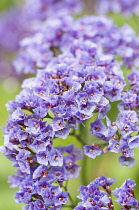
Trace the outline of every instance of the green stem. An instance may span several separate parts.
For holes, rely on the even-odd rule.
[[[76,132],[71,132],[73,133],[70,133],[70,135],[76,137],[76,138],[82,145],[82,146],[86,145],[86,142],[81,138],[81,134],[80,133],[78,134],[74,133]]]
[[[68,194],[69,199],[71,203],[71,205],[69,205],[72,209],[73,208],[75,207],[75,204],[70,194]],[[67,189],[68,181],[67,181],[65,186],[63,186],[64,190],[67,191],[69,191]],[[68,205],[65,206],[63,207],[65,207]]]
[[[82,183],[83,185],[87,185],[88,182],[87,181],[86,173],[87,161],[87,157],[85,154],[84,157],[82,161],[82,165],[81,176]],[[85,137],[87,140],[87,128],[86,130],[87,125],[83,126],[81,123],[79,127],[79,132],[80,132],[77,137],[78,137],[78,139],[83,143],[81,144],[85,145],[87,144],[88,143],[84,141]],[[82,133],[82,138],[81,136]]]
[[[70,194],[69,195],[69,199],[71,203],[71,205],[74,209],[75,205],[75,204]]]
[[[86,175],[87,174],[86,170],[87,162],[87,157],[85,154],[84,157],[82,161],[82,166],[81,173],[81,177],[82,183],[83,185],[87,185],[88,183]]]
[[[133,18],[136,25],[136,31],[138,35],[139,31],[139,25],[138,27],[139,23],[139,22],[137,18],[139,17],[135,14],[133,14]]]
[[[86,143],[83,139],[82,137],[81,139],[81,134],[80,133],[78,134],[74,135],[77,139],[83,146],[87,144]]]
[[[73,208],[71,209],[75,208],[71,205],[64,205],[65,208]]]
[[[33,154],[37,154],[33,151],[28,147],[24,148],[29,151]]]
[[[53,117],[52,117],[47,113],[46,119],[47,118],[53,119]]]

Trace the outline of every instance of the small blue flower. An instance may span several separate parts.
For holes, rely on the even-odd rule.
[[[95,157],[96,159],[96,156],[100,155],[104,152],[97,147],[93,145],[85,145],[84,147],[84,151],[85,155],[86,155],[94,159]]]

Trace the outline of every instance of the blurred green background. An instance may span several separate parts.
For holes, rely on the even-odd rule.
[[[18,0],[0,0],[0,11],[3,11],[15,4]]]
[[[114,154],[110,153],[106,153],[99,157],[94,160],[87,158],[87,164],[85,164],[84,168],[81,172],[81,176],[77,179],[70,180],[68,184],[68,190],[71,191],[71,195],[74,199],[79,194],[77,190],[82,182],[82,176],[84,176],[87,184],[94,179],[103,174],[109,177],[114,177],[117,179],[117,183],[113,186],[113,190],[116,186],[119,187],[123,183],[125,179],[129,178],[135,180],[138,185],[135,189],[137,198],[139,199],[139,171],[138,169],[139,149],[135,149],[135,157],[137,160],[134,166],[130,168],[120,166],[117,159],[119,155]],[[12,174],[16,169],[12,167],[12,163],[0,154],[0,210],[18,210],[22,209],[22,204],[15,203],[13,198],[14,194],[17,189],[11,189],[7,182],[8,176]],[[0,126],[4,126],[8,117],[8,113],[6,110],[5,104],[10,100],[13,100],[15,96],[20,90],[20,85],[13,77],[10,81],[6,79],[0,81]],[[125,21],[134,27],[134,29],[138,30],[137,26],[133,19],[128,20],[119,15],[114,16],[115,23],[121,26]],[[76,146],[81,147],[80,143],[75,139],[69,136],[68,139],[62,141],[58,139],[56,143],[57,145],[61,144],[64,145],[72,143]],[[0,11],[4,10],[17,1],[15,0],[0,0]],[[113,111],[108,114],[114,120],[117,108],[115,103],[113,103]],[[3,134],[1,129],[0,132],[0,145],[3,145],[3,141],[2,136]],[[120,207],[116,206],[116,210],[120,209]],[[125,75],[128,73],[124,71]]]

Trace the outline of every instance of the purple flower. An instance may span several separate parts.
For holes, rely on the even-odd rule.
[[[104,152],[97,147],[93,145],[85,145],[84,147],[84,151],[85,155],[86,155],[94,159],[95,157],[96,159],[96,156],[100,155]]]
[[[123,155],[124,156],[121,156],[118,158],[119,162],[122,166],[126,166],[131,167],[134,165],[135,161],[135,159],[131,157],[127,157]]]
[[[131,149],[135,148],[139,146],[139,137],[137,134],[136,136],[132,136],[128,141],[128,144]]]
[[[25,193],[21,192],[17,192],[15,195],[15,201],[18,203],[22,202],[25,203],[29,203],[31,200],[31,194],[26,192]]]
[[[111,151],[117,153],[119,152],[119,148],[120,146],[119,142],[115,141],[117,140],[112,139],[110,140],[109,141],[109,145],[106,149],[109,151]]]
[[[137,84],[139,81],[139,70],[135,70],[131,72],[127,77],[131,85]]]

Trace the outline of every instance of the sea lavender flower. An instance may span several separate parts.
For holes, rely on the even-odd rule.
[[[15,138],[12,141],[17,145],[19,141],[22,146],[29,146],[37,153],[36,157],[39,164],[43,161],[43,165],[47,166],[49,163],[53,166],[62,166],[63,162],[62,156],[54,150],[54,154],[58,157],[58,162],[54,161],[55,155],[51,160],[48,156],[48,152],[52,157],[53,151],[51,147],[54,137],[66,138],[70,133],[71,128],[77,129],[79,123],[84,123],[85,121],[93,116],[93,112],[98,112],[98,118],[95,122],[91,123],[91,130],[92,134],[103,140],[108,141],[116,134],[118,124],[112,123],[106,115],[110,108],[109,101],[118,101],[121,97],[121,92],[125,84],[123,76],[118,63],[114,61],[111,56],[104,57],[106,56],[99,57],[97,53],[97,47],[94,56],[94,63],[93,65],[89,63],[87,58],[90,54],[89,48],[83,47],[82,43],[81,41],[77,49],[75,49],[73,53],[69,52],[59,56],[50,62],[45,70],[39,71],[35,78],[25,80],[22,86],[24,90],[17,96],[15,101],[11,102],[7,105],[8,109],[13,110],[11,113],[11,119],[15,120],[18,127],[21,119],[22,132],[18,128],[18,136],[15,128],[14,133]],[[86,145],[84,149],[85,154],[94,158],[98,155],[102,154],[103,152],[99,147]],[[24,156],[20,168],[24,167],[23,172],[30,173],[28,163],[26,163],[26,156]],[[101,122],[101,118],[106,118],[107,127]],[[48,118],[50,118],[50,122],[48,126],[43,120]],[[10,134],[8,129],[9,135],[5,135],[5,139],[10,139],[13,134]],[[31,113],[25,117],[24,109]],[[44,151],[43,146],[49,148]],[[54,114],[50,117],[49,112]],[[117,88],[114,93],[113,88]],[[77,168],[73,164],[73,168]],[[65,57],[65,62],[62,58]],[[46,130],[48,135],[45,134]],[[68,59],[66,59],[68,53]]]
[[[61,54],[59,47],[61,44],[61,37],[63,37],[66,32],[68,32],[71,27],[73,23],[73,18],[69,16],[63,17],[56,17],[58,18],[51,16],[53,17],[49,17],[40,27],[40,22],[39,25],[39,29],[37,29],[35,34],[33,36],[25,38],[25,39],[20,42],[20,46],[23,48],[23,52],[22,52],[18,55],[16,60],[14,61],[14,65],[18,73],[22,72],[27,73],[36,72],[36,69],[44,69],[54,56],[57,56],[60,52]]]
[[[96,179],[90,183],[90,184],[86,186],[82,186],[79,188],[80,194],[79,196],[76,196],[82,201],[78,203],[78,205],[73,209],[78,210],[82,209],[89,210],[93,209],[93,210],[97,209],[106,210],[113,209],[113,206],[111,196],[111,192],[110,185],[114,184],[116,180],[113,178],[108,178],[103,175],[102,176]],[[107,192],[100,190],[100,189],[101,186]]]
[[[117,197],[116,202],[121,205],[123,210],[134,209],[138,209],[139,205],[139,203],[135,198],[134,189],[133,189],[136,184],[135,183],[133,180],[128,179],[124,182],[120,188],[116,188],[115,190],[111,192],[111,190],[110,185],[114,184],[116,181],[116,179],[114,178],[108,178],[103,175],[102,175],[91,182],[89,185],[85,186],[80,186],[79,191],[80,191],[80,195],[78,196],[77,197],[82,201],[78,203],[78,205],[73,209],[78,210],[93,210],[91,209],[96,210],[98,209],[103,210],[107,210],[114,209],[113,203],[112,200],[112,193]],[[102,187],[101,189],[99,188]],[[102,190],[103,188],[103,192]]]
[[[79,174],[80,167],[74,163],[76,161],[82,158],[82,153],[80,149],[76,149],[73,145],[69,145],[65,147],[59,147],[55,148],[50,144],[46,147],[44,152],[36,152],[32,150],[29,146],[23,147],[21,144],[18,148],[15,143],[10,143],[6,146],[1,148],[1,152],[9,158],[9,160],[13,161],[13,166],[20,167],[17,171],[17,175],[13,175],[9,177],[9,183],[11,183],[11,187],[19,187],[19,191],[15,195],[15,201],[19,203],[22,202],[28,204],[23,208],[28,209],[33,208],[32,206],[40,205],[43,210],[47,208],[52,209],[49,207],[55,207],[61,209],[66,202],[68,198],[68,192],[64,192],[60,187],[63,182],[71,178],[77,178]],[[66,152],[70,154],[64,156],[61,155]],[[52,184],[55,183],[55,185]]]
[[[53,0],[52,1],[46,0],[38,0],[34,2],[34,0],[28,0],[19,4],[14,6],[10,9],[0,14],[0,60],[5,60],[6,65],[2,65],[1,67],[1,71],[5,71],[7,72],[7,65],[11,67],[9,69],[8,67],[8,72],[9,76],[10,74],[15,76],[15,70],[12,63],[11,58],[13,58],[19,49],[20,41],[24,38],[35,33],[37,23],[39,25],[50,16],[52,17],[59,16],[64,16],[69,14],[78,13],[82,10],[82,2],[79,0],[74,1],[72,0],[59,0],[61,1]],[[40,58],[39,64],[42,68],[42,62],[48,63],[47,62],[46,60],[50,60],[52,56],[52,52],[48,49],[48,44],[44,44],[41,50],[43,53],[45,50],[45,58]],[[42,52],[40,56],[39,53],[39,49],[38,49],[35,44],[32,49],[32,50],[36,52],[30,52],[33,56],[39,57],[42,56]],[[20,63],[21,67],[19,68],[22,68],[25,59],[23,55],[21,60],[20,58]],[[32,68],[34,64],[31,59],[28,59],[28,62],[32,63]],[[31,69],[25,71],[26,73],[31,72],[32,72]],[[18,60],[17,70],[19,65],[19,61]],[[50,37],[54,32],[52,31]],[[21,70],[20,72],[20,76],[22,74]],[[46,59],[47,55],[49,57]],[[59,32],[56,33],[60,33],[60,29]],[[48,34],[50,34],[49,31]],[[54,12],[57,11],[56,13]]]
[[[108,63],[110,58],[109,54],[112,54],[114,56],[119,56],[122,60],[119,65],[124,65],[128,68],[131,68],[132,66],[139,67],[139,56],[138,51],[139,41],[134,32],[132,28],[126,25],[121,28],[119,28],[113,23],[112,19],[104,17],[87,16],[80,18],[76,20],[69,16],[62,16],[57,17],[50,17],[46,20],[36,26],[35,30],[35,34],[24,39],[20,42],[21,48],[20,52],[14,62],[15,67],[17,72],[25,72],[23,73],[34,72],[34,73],[39,69],[47,68],[46,67],[50,60],[55,57],[64,52],[69,51],[74,54],[79,55],[78,49],[80,51],[86,48],[90,56],[88,59],[88,62],[93,63],[96,52],[101,55],[103,53],[109,55],[97,62],[100,66]],[[107,93],[108,96],[112,98],[115,97],[114,94],[110,95]],[[113,93],[119,91],[113,87]],[[120,77],[118,84],[120,84]]]
[[[81,8],[81,4],[80,0],[72,1],[74,0],[65,0],[67,1],[61,0],[60,1],[54,0],[51,1],[47,0],[37,0],[34,4],[34,0],[28,0],[30,1],[25,1],[25,4],[18,5],[14,7],[13,7],[8,11],[3,12],[0,16],[0,26],[1,24],[0,31],[0,47],[8,50],[9,51],[15,51],[17,50],[19,45],[19,41],[24,37],[28,35],[33,32],[32,30],[34,27],[34,21],[39,21],[40,18],[40,23],[48,18],[48,17],[58,15],[58,14],[62,16],[63,14],[62,12],[64,7],[64,9],[65,15],[76,11],[80,11],[77,9]],[[18,18],[16,22],[14,21],[17,16],[18,16]],[[43,16],[39,18],[39,15]],[[30,8],[32,8],[31,12]],[[57,11],[56,15],[55,11]]]
[[[135,208],[135,209],[139,207],[139,202],[135,199],[134,190],[135,189],[133,189],[136,184],[135,183],[133,180],[127,179],[122,185],[120,188],[116,188],[113,192],[113,193],[117,198],[116,202],[117,201],[121,206],[125,207],[125,209],[128,209],[129,206],[131,209],[131,207]]]
[[[33,114],[33,118],[24,123],[26,130],[29,134],[42,136],[42,132],[40,130],[40,122],[36,121],[35,116],[39,118],[47,118],[50,110],[52,114],[50,125],[54,135],[49,138],[59,137],[65,139],[70,133],[71,128],[77,129],[79,123],[84,123],[85,121],[93,116],[93,112],[97,112],[98,116],[96,120],[91,123],[91,128],[90,130],[93,135],[107,142],[106,145],[109,144],[108,149],[100,146],[93,145],[88,145],[84,146],[84,151],[87,156],[94,158],[107,150],[118,153],[119,150],[122,154],[119,159],[120,165],[132,166],[135,161],[132,157],[134,155],[133,150],[133,144],[132,147],[130,137],[125,140],[124,138],[130,135],[135,131],[138,131],[138,118],[135,111],[126,111],[119,113],[115,122],[111,122],[109,118],[105,114],[111,109],[110,102],[122,100],[126,104],[131,105],[136,99],[136,94],[132,94],[132,89],[123,93],[123,89],[126,84],[124,80],[122,71],[112,55],[103,55],[99,47],[95,44],[89,46],[90,40],[87,41],[81,40],[74,40],[67,52],[61,54],[48,63],[46,69],[38,72],[35,78],[25,80],[22,86],[24,90],[17,96],[15,101],[11,102],[7,105],[8,109],[15,110],[12,114],[13,117],[18,109],[25,109],[30,110]],[[48,145],[53,140],[48,138],[48,142],[39,144],[41,149],[44,145]],[[37,150],[38,138],[33,143],[31,147]],[[93,52],[93,58],[91,63],[87,58],[92,56]],[[31,127],[31,123],[35,123],[38,127]],[[42,157],[45,155],[47,156],[47,152],[43,150]],[[106,124],[104,124],[100,119],[106,119]],[[116,142],[115,136],[119,137]],[[126,144],[131,145],[126,147]]]
[[[6,157],[13,162],[13,166],[18,167],[17,174],[10,177],[9,181],[13,187],[19,187],[19,191],[15,195],[16,202],[22,202],[27,204],[24,208],[25,210],[40,209],[61,209],[68,199],[68,193],[64,186],[65,181],[79,176],[80,168],[75,162],[83,157],[81,149],[76,148],[72,145],[56,147],[54,145],[55,138],[66,139],[68,135],[75,135],[84,147],[84,153],[88,156],[92,158],[102,154],[107,150],[114,152],[120,151],[122,154],[119,158],[120,165],[132,166],[135,161],[132,157],[134,154],[133,149],[138,147],[138,136],[131,136],[134,131],[138,131],[138,114],[130,108],[137,102],[137,94],[134,87],[123,93],[123,89],[126,84],[118,62],[113,58],[116,54],[120,55],[128,66],[134,50],[138,46],[133,31],[128,26],[118,36],[119,28],[115,27],[110,19],[91,17],[86,17],[75,21],[70,16],[50,18],[35,28],[36,32],[33,36],[24,39],[21,43],[23,50],[15,62],[18,71],[33,72],[37,72],[36,77],[24,81],[21,92],[14,101],[7,103],[8,110],[12,110],[10,114],[10,119],[4,129],[4,138],[5,142],[1,150]],[[113,209],[113,205],[110,197],[110,190],[109,185],[113,184],[114,180],[102,176],[86,187],[82,187],[79,198],[83,201],[74,209],[99,209],[106,210]],[[85,125],[86,121],[92,117],[94,113],[97,113],[97,118],[91,124],[91,134],[105,141],[109,146],[105,148],[98,144],[86,145],[87,141],[84,140],[81,135],[72,130],[77,129],[79,124]],[[119,113],[115,122],[111,122],[106,115],[111,108],[110,103],[115,101],[121,101],[122,107],[128,106],[130,110],[126,110]],[[117,33],[116,41],[109,47],[110,40],[107,39],[108,33]],[[125,42],[121,37],[123,34],[127,34]],[[106,190],[106,192],[99,190],[100,185]],[[137,202],[133,199],[133,206],[137,206]],[[122,52],[128,48],[127,55]],[[125,196],[130,192],[124,192]],[[39,19],[43,19],[43,15]],[[66,192],[61,189],[64,188]]]
[[[116,89],[121,92],[125,84],[122,73],[118,64],[112,57],[107,56],[107,60],[99,57],[97,53],[97,47],[94,53],[94,64],[90,65],[86,59],[90,53],[89,48],[85,45],[83,46],[81,42],[77,49],[74,50],[74,54],[69,52],[64,54],[59,56],[50,62],[46,70],[38,71],[36,77],[24,81],[23,85],[23,89],[20,94],[16,97],[15,101],[9,102],[7,105],[8,110],[12,110],[10,114],[10,118],[4,130],[5,136],[4,134],[5,143],[1,150],[6,157],[13,162],[13,166],[20,168],[17,174],[19,180],[23,179],[22,184],[18,186],[19,190],[15,196],[15,201],[27,203],[27,208],[33,208],[29,206],[37,205],[38,199],[42,198],[44,202],[42,206],[51,207],[58,206],[60,209],[64,205],[68,197],[67,193],[62,191],[59,186],[63,184],[63,182],[71,178],[77,178],[79,175],[80,167],[75,162],[80,159],[82,159],[82,154],[80,150],[70,146],[64,148],[54,147],[54,138],[59,137],[65,139],[71,133],[71,128],[77,129],[79,123],[84,124],[85,121],[93,116],[94,111],[104,118],[108,110],[102,115],[100,114],[104,108],[108,106],[110,100],[117,100],[116,96],[117,93],[119,100],[119,92],[115,93],[114,97],[108,100],[107,91],[103,86],[109,79],[111,74],[113,75],[111,83],[116,84],[116,78],[121,81],[120,86]],[[32,182],[31,187],[37,182],[44,181],[48,183],[48,188],[38,194],[33,187],[30,192],[26,186],[25,177],[29,179]],[[111,124],[110,120],[106,117],[108,129],[105,134],[108,139],[114,135],[117,130],[116,126]],[[85,154],[94,158],[95,156],[103,153],[104,152],[95,146],[93,147],[100,152],[91,154],[92,150],[89,145],[84,146]],[[92,96],[92,90],[96,90],[96,101]],[[10,179],[13,186],[15,182],[14,177]],[[56,181],[57,183],[57,187],[52,184]],[[65,62],[61,57],[65,56]],[[70,64],[67,59],[71,58]],[[62,156],[65,152],[69,154]],[[52,193],[54,187],[56,192]],[[98,65],[101,61],[101,67]],[[107,66],[104,65],[107,61]],[[109,95],[112,95],[109,90]],[[69,56],[66,58],[66,54]],[[80,141],[82,144],[82,139]]]

